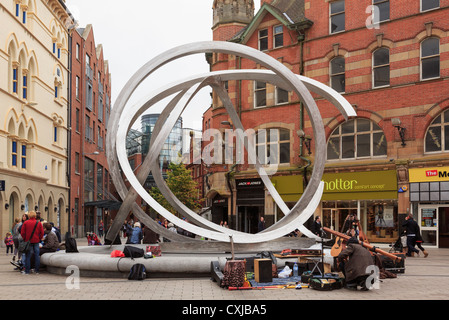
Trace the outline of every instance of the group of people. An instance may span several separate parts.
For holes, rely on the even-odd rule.
[[[13,256],[12,260],[17,267],[17,269],[22,269],[21,272],[26,275],[30,274],[32,265],[34,265],[34,272],[38,275],[40,267],[40,256],[45,253],[50,252],[55,252],[60,249],[61,237],[59,230],[53,224],[41,219],[39,212],[30,211],[30,212],[23,214],[22,219],[16,218],[13,226],[12,227],[12,232],[8,232],[4,240],[7,245],[7,254],[11,253]],[[30,241],[30,248],[28,252],[20,252],[20,246],[21,242],[27,242]]]
[[[126,244],[155,244],[161,242],[160,235],[147,226],[143,225],[138,221],[134,221],[132,215],[129,220],[125,220],[120,231],[123,237],[126,238]],[[172,223],[167,220],[162,221],[156,218],[157,223],[169,231],[189,237],[194,238],[196,235],[188,231],[176,226]],[[170,241],[164,237],[162,241]],[[117,236],[119,239],[120,235]],[[183,220],[187,221],[186,219]]]
[[[149,228],[137,221],[133,223],[133,220],[128,220],[123,224],[122,228],[123,236],[127,239],[126,244],[153,244],[159,242],[159,235]]]
[[[346,288],[356,290],[358,286],[365,290],[370,290],[367,286],[367,280],[369,276],[368,270],[374,264],[373,257],[369,250],[363,246],[359,240],[358,220],[353,216],[347,219],[343,228],[343,232],[351,237],[346,241],[346,247],[336,258],[340,269],[345,276]],[[424,253],[424,257],[428,257],[428,252],[422,246],[423,238],[422,240],[420,229],[416,221],[414,220],[412,215],[408,215],[402,225],[407,238],[406,244],[407,250],[406,256],[411,257],[415,253],[419,254],[419,250],[414,247],[417,246]],[[320,217],[317,216],[312,227],[312,231],[316,236],[323,237]]]

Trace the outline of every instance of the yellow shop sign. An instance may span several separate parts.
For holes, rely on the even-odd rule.
[[[350,199],[354,200],[361,199],[393,199],[397,198],[397,179],[395,170],[389,170],[385,171],[358,172],[323,174],[324,189],[323,200],[346,200]]]
[[[413,183],[414,182],[426,182],[445,181],[449,181],[449,167],[430,167],[426,168],[415,168],[409,169],[409,182]]]

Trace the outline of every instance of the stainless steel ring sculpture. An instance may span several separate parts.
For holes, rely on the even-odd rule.
[[[167,234],[135,204],[135,199],[139,196],[161,215],[178,226],[195,234],[219,241],[230,242],[230,236],[235,243],[258,243],[277,239],[297,229],[309,237],[316,237],[302,225],[313,213],[319,204],[323,190],[322,176],[326,157],[326,144],[323,122],[317,106],[308,89],[314,91],[333,103],[342,113],[345,118],[356,115],[351,105],[339,94],[332,89],[316,81],[293,74],[290,70],[275,59],[253,48],[228,42],[198,42],[169,50],[150,61],[138,71],[124,87],[117,100],[112,111],[108,127],[107,145],[108,161],[112,179],[123,201],[115,220],[106,237],[110,241],[114,240],[124,220],[132,209],[139,219],[156,232],[180,240],[184,238]],[[195,94],[205,86],[211,86],[221,99],[236,129],[245,130],[223,86],[223,80],[251,80],[267,82],[296,93],[304,104],[311,120],[314,133],[316,158],[311,178],[303,196],[290,211],[269,179],[264,167],[259,163],[253,148],[249,145],[247,151],[266,187],[279,207],[286,216],[269,228],[258,234],[249,234],[221,227],[203,218],[183,205],[169,190],[162,178],[157,162],[162,147],[176,122]],[[253,60],[269,70],[238,70],[214,72],[179,81],[153,92],[145,103],[124,109],[132,94],[145,78],[167,63],[185,56],[209,52],[221,52]],[[175,94],[175,96],[161,114],[153,132],[149,152],[136,177],[129,164],[126,151],[126,137],[133,123],[148,109],[161,100]],[[142,186],[151,170],[158,187],[166,198],[176,210],[189,219],[190,223],[176,217],[154,200]],[[119,165],[132,187],[128,191],[119,173]],[[189,97],[186,103],[180,101]]]

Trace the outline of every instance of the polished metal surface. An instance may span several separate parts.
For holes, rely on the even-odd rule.
[[[246,46],[225,42],[201,42],[175,48],[157,57],[141,68],[125,86],[112,110],[108,129],[107,146],[108,160],[112,179],[120,195],[124,200],[112,227],[105,238],[113,240],[118,232],[122,223],[132,209],[138,218],[156,232],[161,233],[169,238],[174,235],[168,234],[153,221],[147,224],[149,217],[134,203],[138,195],[161,215],[181,228],[210,239],[228,242],[231,235],[235,243],[259,243],[277,239],[298,228],[308,237],[315,236],[302,225],[313,213],[320,202],[323,189],[322,177],[326,155],[326,142],[321,116],[314,100],[308,90],[314,91],[330,101],[340,110],[345,117],[355,116],[355,110],[340,94],[316,81],[296,75],[278,61],[259,51]],[[170,191],[163,180],[156,162],[163,144],[176,122],[195,94],[205,86],[211,86],[219,96],[237,129],[245,130],[226,92],[222,86],[223,81],[242,79],[269,82],[290,91],[295,91],[304,103],[312,123],[317,155],[312,175],[309,184],[301,198],[291,211],[287,207],[272,184],[264,167],[259,164],[253,148],[248,146],[249,157],[256,163],[256,168],[266,187],[285,216],[282,220],[261,233],[253,235],[221,227],[203,218],[183,205]],[[270,70],[238,70],[215,72],[176,82],[151,94],[148,101],[141,106],[137,105],[130,109],[126,109],[126,104],[140,83],[148,76],[163,65],[180,57],[207,52],[222,52],[248,58],[260,64]],[[136,178],[129,164],[126,152],[126,136],[130,128],[137,118],[156,103],[173,94],[177,94],[164,110],[159,119],[152,137],[149,154],[142,165]],[[173,215],[155,201],[141,185],[151,171],[158,187],[163,194],[181,215],[188,217],[190,224]],[[132,187],[128,191],[119,173],[118,163]],[[180,101],[186,96],[190,97],[186,103]],[[184,237],[177,236],[177,240],[188,240]]]

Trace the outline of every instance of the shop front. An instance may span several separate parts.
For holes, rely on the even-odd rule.
[[[424,244],[428,246],[435,246],[441,248],[449,248],[449,167],[429,167],[427,168],[413,168],[409,169],[410,195],[411,211],[418,222],[420,226]]]
[[[363,231],[371,243],[392,243],[398,239],[400,230],[398,208],[398,196],[397,175],[395,170],[385,170],[383,171],[328,173],[323,175],[324,189],[321,206],[322,225],[326,227],[341,232],[345,231],[345,222],[347,217],[351,215],[357,217],[360,222]]]
[[[220,225],[224,223],[224,222],[229,223],[228,220],[228,198],[222,196],[218,194],[213,198],[212,203],[211,211],[212,217],[212,222]]]
[[[254,234],[258,232],[258,223],[261,216],[265,217],[265,187],[261,179],[247,179],[237,180],[236,178],[236,187],[237,195],[236,199],[237,213],[237,223],[236,230]]]

